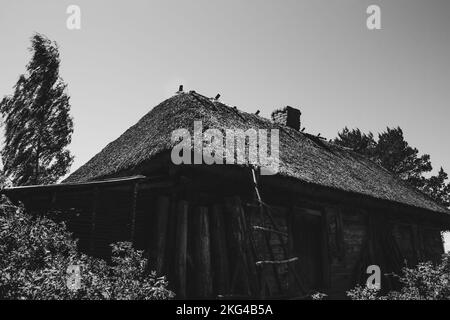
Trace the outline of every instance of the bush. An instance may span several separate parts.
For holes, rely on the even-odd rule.
[[[446,253],[442,257],[440,264],[434,264],[430,262],[425,262],[419,263],[416,267],[412,268],[404,267],[400,276],[396,275],[402,286],[401,291],[392,291],[383,296],[379,290],[358,286],[346,293],[352,300],[450,300],[450,253]]]
[[[167,289],[167,283],[164,277],[156,277],[155,272],[146,272],[147,261],[143,257],[143,252],[132,249],[131,243],[122,242],[112,245],[112,258],[111,263],[79,253],[75,242],[63,223],[57,223],[47,217],[38,217],[34,218],[26,214],[23,208],[14,206],[3,199],[0,205],[0,299],[133,299],[170,299],[175,295]],[[69,266],[76,266],[81,272],[81,286],[73,287],[72,282],[74,275],[67,272]]]

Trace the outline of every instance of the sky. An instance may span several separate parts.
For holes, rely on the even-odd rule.
[[[450,1],[446,0],[308,0],[208,0],[114,1],[82,0],[0,0],[0,97],[9,94],[30,58],[29,40],[34,32],[43,33],[59,44],[61,59],[60,75],[68,85],[75,132],[69,149],[76,156],[71,171],[75,170],[136,122],[154,106],[174,94],[180,84],[184,84],[185,90],[194,90],[210,97],[220,93],[222,101],[248,112],[260,111],[267,118],[274,109],[288,105],[300,108],[302,112],[302,124],[308,132],[332,138],[344,127],[357,127],[377,134],[389,126],[401,126],[408,142],[422,153],[430,154],[435,171],[441,166],[450,173],[450,147],[447,141],[450,134]],[[367,7],[373,3],[381,7],[381,30],[370,30],[366,27]],[[78,5],[81,10],[81,30],[69,30],[66,25],[68,5]]]

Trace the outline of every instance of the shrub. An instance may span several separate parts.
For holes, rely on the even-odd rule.
[[[3,199],[0,205],[0,299],[141,299],[168,299],[174,297],[173,293],[167,289],[167,282],[164,277],[156,277],[156,273],[147,271],[147,261],[143,257],[143,252],[132,249],[131,243],[121,242],[112,245],[112,256],[111,263],[79,253],[75,242],[63,223],[57,223],[47,217],[32,217],[26,214],[23,208],[14,206]],[[81,286],[77,290],[71,289],[68,285],[72,275],[67,273],[68,266],[79,266],[81,273]]]
[[[327,296],[328,295],[320,292],[317,292],[311,295],[311,297],[312,300],[324,300]]]
[[[404,267],[400,276],[396,275],[399,280],[402,287],[400,291],[392,291],[383,296],[379,290],[358,286],[348,292],[347,295],[354,300],[450,300],[450,252],[443,255],[440,263],[436,264],[429,262],[423,262],[412,268]]]

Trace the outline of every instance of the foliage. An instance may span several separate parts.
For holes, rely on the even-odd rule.
[[[358,286],[346,293],[352,300],[450,300],[450,253],[446,253],[439,264],[434,264],[430,262],[424,262],[420,263],[414,268],[403,267],[401,276],[397,276],[402,286],[401,291],[392,291],[384,295],[381,294],[379,289],[371,289],[367,287]]]
[[[338,133],[338,137],[333,141],[338,145],[350,148],[371,158],[373,158],[374,151],[376,146],[376,142],[373,137],[373,135],[370,131],[368,134],[363,133],[360,129],[356,128],[351,130],[345,127],[342,131]]]
[[[167,289],[167,283],[164,277],[157,278],[155,273],[147,271],[147,261],[143,257],[143,252],[134,250],[130,243],[123,242],[112,245],[113,251],[112,262],[108,263],[103,260],[93,258],[78,252],[76,241],[72,240],[71,235],[66,229],[63,223],[57,223],[45,217],[32,217],[26,214],[23,209],[14,206],[8,202],[2,202],[0,209],[0,299],[126,299],[166,299],[171,298],[175,295]],[[81,286],[78,290],[70,289],[68,280],[71,275],[67,273],[68,267],[74,265],[81,266]]]
[[[387,128],[386,132],[379,133],[377,142],[370,131],[367,135],[359,129],[355,129],[349,130],[346,126],[338,135],[334,142],[339,145],[350,148],[359,153],[367,156],[400,178],[432,198],[432,199],[446,207],[450,206],[450,183],[446,183],[448,177],[444,170],[441,168],[438,174],[429,178],[425,177],[426,174],[432,171],[432,167],[429,154],[419,155],[418,149],[411,147],[405,139],[401,128]]]
[[[1,189],[13,186],[11,184],[11,183],[8,178],[4,173],[3,170],[0,170],[0,189]]]
[[[379,289],[372,287],[358,285],[353,289],[347,292],[347,296],[351,298],[353,300],[385,300],[380,294],[379,296],[380,289]]]
[[[407,181],[414,186],[421,188],[424,182],[422,178],[423,174],[432,170],[430,159],[430,156],[426,154],[419,156],[417,149],[412,147],[405,141],[402,129],[398,127],[396,128],[387,128],[387,131],[379,134],[379,138],[376,146],[375,153],[381,165],[389,171],[397,175],[402,179]]]
[[[444,171],[442,167],[441,167],[437,175],[433,176],[428,179],[426,184],[423,186],[422,190],[432,198],[438,200],[443,206],[450,207],[450,183],[445,183],[448,178],[448,174]]]
[[[47,184],[53,183],[68,172],[73,159],[66,147],[70,143],[73,130],[73,123],[69,113],[70,109],[69,98],[66,92],[67,86],[59,76],[60,59],[57,44],[40,34],[35,34],[31,40],[31,49],[32,57],[26,68],[26,74],[22,74],[14,87],[14,93],[10,96],[6,96],[0,103],[0,111],[2,115],[5,129],[5,144],[1,153],[5,174],[10,177],[14,185]]]
[[[311,297],[312,300],[322,300],[327,297],[327,294],[321,293],[322,292],[317,292],[311,295]]]

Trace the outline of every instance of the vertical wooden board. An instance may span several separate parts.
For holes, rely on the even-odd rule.
[[[88,191],[68,193],[69,192],[59,192],[56,199],[55,208],[58,208],[60,221],[65,221],[69,231],[72,232],[75,239],[79,239],[78,244],[78,249],[84,252],[90,252],[90,242],[92,230],[92,218],[94,199],[94,193],[92,189]]]
[[[211,267],[210,244],[209,224],[208,209],[207,207],[198,207],[193,215],[196,222],[197,232],[194,238],[194,255],[195,259],[194,263],[196,270],[197,294],[199,298],[210,298],[212,294],[212,280]]]
[[[423,261],[424,259],[424,252],[423,239],[421,229],[416,223],[412,227],[414,246],[414,247],[416,255],[418,261]]]
[[[158,275],[162,274],[164,270],[166,241],[168,218],[170,206],[169,198],[165,196],[160,196],[157,200],[157,206],[156,210],[157,218],[157,244],[156,248],[157,252],[156,263],[156,271]]]
[[[329,242],[328,223],[329,225],[328,215],[326,210],[322,210],[322,261],[323,275],[322,280],[324,289],[329,289],[331,285],[331,272],[330,257]]]
[[[424,227],[422,230],[422,237],[424,245],[425,250],[424,251],[424,255],[425,259],[429,261],[436,262],[440,261],[442,255],[444,251],[441,233],[439,229],[435,229]]]
[[[165,246],[164,271],[168,279],[172,279],[176,278],[176,273],[177,273],[175,256],[177,241],[178,205],[177,196],[174,191],[170,196],[170,203],[169,207],[167,228]],[[175,291],[176,283],[169,283],[169,288]]]
[[[95,229],[95,252],[97,256],[109,258],[111,254],[111,244],[121,241],[130,241],[130,211],[132,200],[131,194],[133,189],[127,188],[107,187],[109,188],[100,188],[101,192],[99,194],[99,204],[97,210]]]
[[[287,247],[288,245],[288,239],[284,236],[277,233],[266,233],[269,237],[269,242],[274,256],[273,257],[274,260],[282,260],[288,258],[289,251]],[[270,206],[270,213],[272,217],[269,221],[272,220],[275,225],[271,227],[283,233],[288,234],[287,215],[288,210],[286,208],[278,206]],[[288,293],[289,273],[289,264],[279,264],[273,266],[276,273],[276,279],[279,285],[277,283],[277,295],[284,296]]]
[[[225,198],[225,206],[227,221],[227,234],[230,262],[229,266],[230,268],[230,293],[240,295],[249,295],[250,293],[248,270],[248,264],[244,250],[245,245],[243,233],[243,228],[241,220],[241,213],[239,207],[238,200],[235,196],[234,198]]]
[[[414,247],[413,232],[412,227],[409,225],[397,223],[393,223],[393,236],[402,255],[406,259],[408,266],[416,265],[418,261]]]
[[[321,286],[323,273],[322,266],[322,244],[322,224],[320,215],[312,215],[307,213],[301,208],[296,208],[293,219],[293,227],[295,231],[293,235],[294,247],[299,259],[298,268],[299,273],[305,281],[305,287],[313,290],[317,290]]]
[[[249,219],[250,226],[253,230],[248,231],[253,233],[251,234],[255,251],[253,263],[256,265],[256,261],[262,261],[273,260],[272,249],[267,245],[270,244],[270,234],[259,229],[254,229],[255,226],[260,227],[268,226],[268,219],[262,210],[264,210],[257,204],[253,204],[248,206],[247,207],[247,212]],[[255,272],[258,282],[257,287],[257,291],[255,295],[262,299],[275,295],[274,288],[278,288],[276,277],[274,272],[277,272],[277,266],[263,265],[256,268]]]
[[[96,188],[93,191],[93,201],[92,205],[91,222],[91,227],[90,234],[89,251],[91,255],[94,254],[95,248],[95,238],[96,236],[95,231],[96,233],[97,214],[99,199],[98,200],[99,194],[99,190],[100,189]]]
[[[239,209],[241,213],[241,219],[243,226],[244,248],[244,253],[246,257],[248,268],[248,274],[250,288],[252,296],[257,296],[260,292],[260,282],[259,271],[256,265],[256,262],[259,257],[257,253],[256,243],[252,229],[254,221],[254,210],[244,206],[242,201],[238,198],[236,200],[238,204]]]
[[[345,252],[342,265],[341,263],[342,273],[348,280],[345,290],[349,289],[355,285],[355,269],[360,267],[360,263],[364,248],[365,242],[367,238],[367,233],[366,220],[362,214],[357,210],[349,208],[346,212],[342,214],[344,242],[344,248]],[[365,270],[367,267],[366,265],[361,267]]]
[[[137,182],[136,181],[132,187],[132,192],[131,196],[132,200],[131,199],[131,204],[130,231],[130,241],[134,244],[136,225],[136,215],[137,201],[138,197],[139,183]]]
[[[366,266],[361,264],[361,260],[363,255],[369,256],[371,248],[367,244],[367,222],[367,218],[365,211],[353,208],[335,208],[327,207],[325,211],[326,219],[327,223],[329,259],[330,273],[328,289],[331,297],[337,298],[341,298],[345,297],[345,292],[355,285],[355,279],[360,277],[360,269],[365,271]]]
[[[341,212],[340,208],[330,207],[325,207],[324,212],[324,219],[325,223],[324,227],[326,230],[327,237],[326,238],[328,251],[329,261],[331,264],[338,263],[344,259],[345,253],[344,247],[345,247],[344,241],[343,224]]]
[[[222,207],[216,204],[212,206],[210,227],[211,243],[211,253],[213,273],[214,291],[216,295],[224,295],[229,293],[229,267],[227,255],[228,251],[226,239],[224,219]]]
[[[176,265],[177,296],[182,299],[186,297],[187,292],[187,288],[186,284],[187,280],[187,256],[188,214],[189,204],[185,201],[179,201],[177,209],[177,221],[176,252],[175,267]]]
[[[156,206],[155,195],[147,189],[140,188],[137,196],[136,205],[135,227],[134,242],[136,249],[145,251],[146,255],[150,258],[150,263],[155,263],[156,259],[156,255],[154,254],[156,246],[156,217],[155,210]]]
[[[287,245],[288,253],[289,257],[293,257],[297,255],[296,254],[294,246],[294,230],[293,226],[294,222],[294,209],[292,208],[288,211],[287,220],[287,230],[288,238]],[[291,271],[291,269],[288,274],[288,290],[290,295],[294,295],[296,292],[300,290],[297,285],[294,273],[296,270]],[[296,268],[295,264],[290,268]]]

